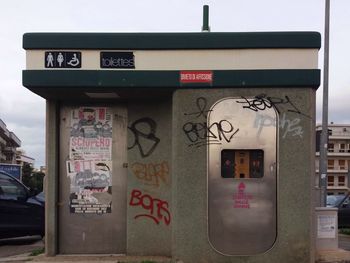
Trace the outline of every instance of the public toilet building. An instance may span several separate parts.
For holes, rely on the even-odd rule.
[[[59,254],[114,254],[167,256],[186,263],[214,262],[247,263],[270,262],[301,263],[314,261],[313,190],[315,157],[315,93],[320,84],[320,71],[318,67],[318,53],[322,39],[317,32],[266,32],[262,33],[26,33],[23,38],[23,46],[26,51],[26,68],[23,72],[23,85],[46,100],[46,139],[47,173],[45,194],[46,198],[46,255],[51,256]]]

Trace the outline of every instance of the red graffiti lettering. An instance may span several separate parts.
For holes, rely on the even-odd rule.
[[[166,225],[169,225],[171,221],[171,216],[169,210],[169,206],[168,202],[158,199],[154,198],[148,194],[144,194],[139,190],[134,189],[131,194],[131,198],[129,204],[131,206],[141,206],[145,211],[146,209],[148,213],[143,214],[139,214],[134,217],[136,219],[140,217],[145,217],[150,218],[157,224],[158,224],[163,220]]]

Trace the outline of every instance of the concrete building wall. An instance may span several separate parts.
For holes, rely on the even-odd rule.
[[[154,101],[149,101],[145,102],[135,101],[128,104],[128,184],[127,199],[128,203],[127,214],[127,254],[134,255],[171,255],[171,245],[172,211],[173,207],[171,199],[172,159],[171,161],[172,131],[171,127],[172,123],[172,103],[171,98]]]
[[[239,88],[235,89],[210,90],[210,89],[177,90],[174,95],[173,132],[173,203],[174,207],[173,214],[174,218],[173,231],[173,257],[184,262],[247,262],[251,263],[264,262],[313,262],[313,231],[312,227],[313,207],[311,207],[313,178],[314,172],[314,141],[313,143],[315,108],[315,89],[298,89],[290,88],[278,89]],[[213,103],[225,97],[252,97],[263,94],[286,101],[288,96],[290,103],[275,105],[279,112],[278,164],[277,239],[273,247],[262,255],[242,256],[225,256],[215,251],[208,242],[207,217],[207,146],[197,147],[192,147],[187,135],[182,128],[185,122],[206,123],[205,116]],[[206,104],[200,108],[196,102],[199,97],[205,98]],[[263,122],[261,129],[268,122]]]
[[[159,99],[155,101],[134,101],[128,103],[128,138],[127,219],[127,255],[167,255],[185,262],[272,262],[312,262],[313,258],[312,200],[312,189],[314,174],[314,144],[312,140],[315,128],[312,120],[315,115],[315,89],[285,88],[281,89],[275,88],[237,88],[233,89],[188,89],[175,91],[172,98]],[[220,99],[228,97],[252,97],[266,93],[266,97],[279,98],[283,103],[275,105],[279,112],[278,161],[278,215],[277,240],[273,247],[263,255],[243,256],[224,256],[214,250],[208,241],[207,218],[207,155],[206,138],[196,137],[196,131],[184,129],[185,123],[199,123],[205,125],[208,112],[211,106]],[[55,254],[55,221],[56,215],[47,219],[47,241],[50,245],[49,255]],[[48,206],[53,205],[55,197],[55,171],[49,167],[50,184],[48,186]],[[264,121],[254,123],[262,129],[269,123]],[[193,144],[193,139],[204,143],[199,147]],[[49,114],[54,114],[54,110],[48,110]],[[52,130],[48,135],[54,135]],[[56,158],[51,154],[49,158]],[[51,166],[56,162],[51,161]],[[50,142],[54,141],[54,136]]]

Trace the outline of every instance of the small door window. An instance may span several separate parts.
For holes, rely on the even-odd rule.
[[[262,178],[264,174],[264,154],[263,150],[258,149],[252,150],[239,150],[225,149],[221,151],[221,178]]]

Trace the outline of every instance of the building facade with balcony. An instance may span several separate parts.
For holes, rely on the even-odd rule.
[[[350,191],[349,187],[350,165],[350,125],[340,124],[334,124],[332,123],[328,125],[328,152],[327,157],[328,161],[327,176],[327,195],[340,194],[345,194]],[[319,141],[322,128],[322,125],[317,125],[316,130],[316,185],[318,185],[319,172],[320,146],[320,141]]]
[[[17,149],[16,154],[16,163],[19,165],[24,166],[22,165],[29,164],[33,169],[34,167],[35,159],[26,155],[25,151],[21,149]]]
[[[21,146],[21,142],[19,138],[12,132],[8,130],[6,125],[0,118],[0,163],[16,164],[16,149]]]

